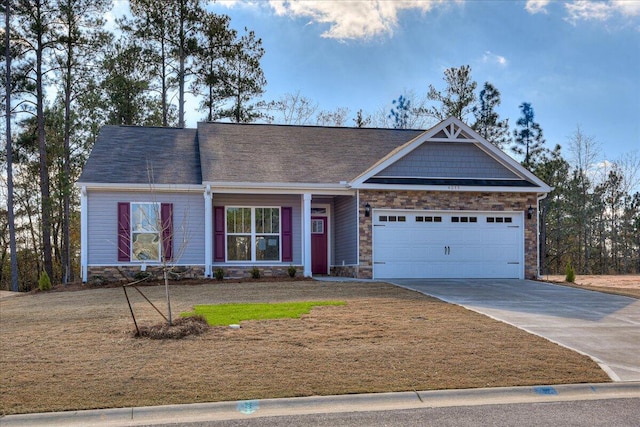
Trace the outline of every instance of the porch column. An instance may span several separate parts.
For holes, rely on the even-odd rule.
[[[312,277],[311,260],[311,200],[312,198],[310,193],[305,193],[303,196],[303,243],[304,248],[303,253],[303,271],[304,277]]]
[[[87,193],[86,186],[82,186],[80,193],[81,222],[81,270],[81,278],[83,283],[87,283],[88,278],[88,215],[87,209],[88,207]]]
[[[210,185],[207,185],[204,194],[205,212],[204,223],[204,259],[204,271],[205,277],[212,277],[211,272],[213,253],[213,243],[212,228],[213,224],[212,205],[212,194]]]

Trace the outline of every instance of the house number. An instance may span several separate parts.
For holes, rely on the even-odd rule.
[[[460,186],[453,186],[452,185],[448,186],[448,189],[451,190],[459,190],[460,188]]]

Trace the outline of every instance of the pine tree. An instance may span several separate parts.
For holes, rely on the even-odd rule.
[[[475,122],[471,127],[485,139],[497,147],[503,149],[510,143],[508,119],[503,120],[499,120],[499,116],[495,109],[501,104],[500,93],[490,82],[485,82],[484,87],[481,91],[479,97],[479,105],[473,107],[473,113],[475,117]]]
[[[541,158],[545,151],[543,134],[542,129],[539,124],[534,121],[534,110],[530,103],[525,102],[520,105],[522,116],[517,120],[516,125],[520,128],[513,131],[515,143],[512,147],[512,151],[516,154],[524,157],[522,164],[528,168],[532,168]]]
[[[471,69],[469,65],[464,65],[459,68],[452,67],[444,71],[444,80],[447,86],[444,93],[436,90],[434,86],[429,85],[429,90],[427,95],[428,99],[441,103],[440,107],[431,107],[427,112],[440,121],[452,116],[464,121],[466,116],[472,111],[476,100],[476,96],[474,92],[478,84],[471,79]]]

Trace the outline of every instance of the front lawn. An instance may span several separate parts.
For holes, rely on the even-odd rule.
[[[135,330],[122,288],[105,288],[68,292],[38,293],[0,300],[0,414],[104,408],[354,393],[593,382],[609,381],[608,376],[589,358],[495,320],[421,294],[382,283],[297,281],[229,283],[213,281],[195,285],[178,284],[170,286],[174,314],[190,311],[199,304],[331,301],[345,301],[346,305],[317,306],[299,318],[243,321],[241,330],[214,326],[203,334],[178,340],[156,340],[134,337]],[[159,324],[161,317],[139,294],[129,293],[139,326]],[[161,309],[166,304],[164,286],[143,287],[143,292]]]
[[[275,303],[248,303],[196,305],[192,312],[186,312],[181,314],[183,317],[195,315],[202,315],[210,326],[225,326],[249,320],[288,319],[300,318],[304,314],[308,314],[313,307],[334,305],[333,306],[345,305],[345,301],[319,301],[317,302],[297,302]]]

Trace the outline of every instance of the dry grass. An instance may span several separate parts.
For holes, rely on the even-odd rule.
[[[569,283],[565,282],[565,276],[559,275],[552,275],[548,276],[543,276],[545,280],[551,282],[573,287],[620,295],[627,296],[640,299],[640,275],[580,275],[576,276],[575,283]]]
[[[609,381],[607,376],[587,357],[468,310],[414,292],[380,283],[295,282],[208,283],[197,285],[175,285],[171,287],[174,316],[201,303],[345,300],[347,305],[319,307],[299,319],[242,322],[242,329],[213,328],[201,335],[177,340],[156,340],[133,338],[134,326],[121,288],[31,294],[0,301],[0,352],[2,363],[0,374],[0,412],[4,414],[247,399],[354,393]],[[157,324],[161,319],[139,295],[131,294],[140,325]],[[162,308],[164,299],[164,287],[146,287],[142,291]]]
[[[202,334],[210,328],[206,320],[203,316],[191,316],[184,318],[180,318],[173,320],[171,325],[167,322],[162,322],[155,325],[139,327],[139,331],[136,331],[136,336],[143,338],[160,339],[181,339],[190,336]]]

